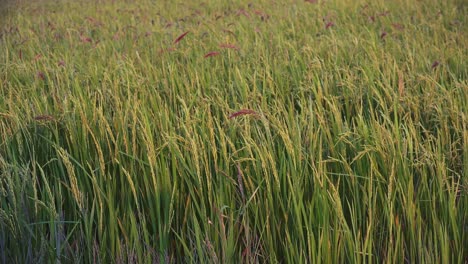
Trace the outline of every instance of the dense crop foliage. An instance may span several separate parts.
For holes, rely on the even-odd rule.
[[[344,0],[234,1],[49,1],[43,0],[29,3],[11,1],[0,4],[0,262],[182,263],[186,262],[209,263],[462,263],[468,261],[468,162],[467,5],[463,1],[443,0],[348,1]]]

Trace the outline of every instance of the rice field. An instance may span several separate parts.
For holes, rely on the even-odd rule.
[[[0,263],[468,263],[468,70],[467,3],[462,0],[378,0],[196,1],[50,0],[26,1],[0,0]]]

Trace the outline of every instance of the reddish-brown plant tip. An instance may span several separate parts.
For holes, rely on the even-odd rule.
[[[176,44],[182,40],[190,31],[187,31],[185,32],[178,37],[176,39],[174,42],[174,44]]]
[[[204,55],[204,59],[205,58],[216,56],[220,54],[219,52],[213,51],[211,52],[210,52]]]
[[[261,12],[263,11],[257,10],[252,11],[255,12],[253,13],[259,16],[265,15],[265,13]]]
[[[37,74],[37,77],[42,80],[45,80],[45,74],[43,72],[39,71]]]
[[[378,16],[384,17],[390,14],[390,11],[385,11],[383,12],[378,14]]]
[[[440,62],[438,61],[434,61],[431,67],[433,69],[437,68],[440,64]]]
[[[35,62],[36,61],[42,58],[42,55],[41,54],[37,54],[34,58]]]
[[[325,29],[327,29],[335,25],[331,20],[330,22],[329,22],[325,25]]]
[[[22,58],[22,50],[20,49],[18,53],[20,61]]]
[[[262,21],[265,21],[269,19],[270,17],[271,16],[266,13],[260,10],[254,10],[254,13],[261,18]]]
[[[117,32],[113,35],[112,39],[113,37],[113,40],[119,40],[121,36],[122,35],[118,32]]]
[[[245,10],[243,9],[239,9],[241,10],[238,10],[236,15],[238,16],[242,15],[248,18],[250,18],[250,17],[249,13]]]
[[[240,110],[230,115],[228,119],[231,119],[239,116],[246,115],[258,115],[258,113],[256,111],[248,109],[243,109],[241,110]]]
[[[387,31],[386,33],[385,31],[381,33],[380,38],[383,39],[387,36]]]
[[[401,30],[400,31],[404,29],[404,25],[397,23],[392,23],[392,27],[397,30]]]
[[[238,48],[237,46],[232,44],[224,43],[225,44],[220,44],[219,47],[221,48],[228,49],[232,49],[239,50],[239,46]]]
[[[58,62],[58,66],[65,66],[65,62],[62,60]]]
[[[86,43],[91,43],[92,41],[93,40],[89,37],[80,36],[80,38],[81,42]]]

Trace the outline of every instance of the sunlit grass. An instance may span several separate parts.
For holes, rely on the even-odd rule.
[[[0,258],[2,262],[181,263],[189,262],[204,263],[463,263],[467,261],[468,185],[468,110],[466,5],[461,1],[255,1],[157,2],[91,1],[10,2],[2,7],[0,43]]]

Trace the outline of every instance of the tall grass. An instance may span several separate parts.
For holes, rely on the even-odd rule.
[[[177,3],[164,1],[138,2],[81,0],[9,4],[2,9],[0,51],[0,257],[1,263],[53,262],[128,263],[344,263],[463,263],[468,261],[468,147],[468,110],[466,5],[461,1],[245,1],[224,1]]]

